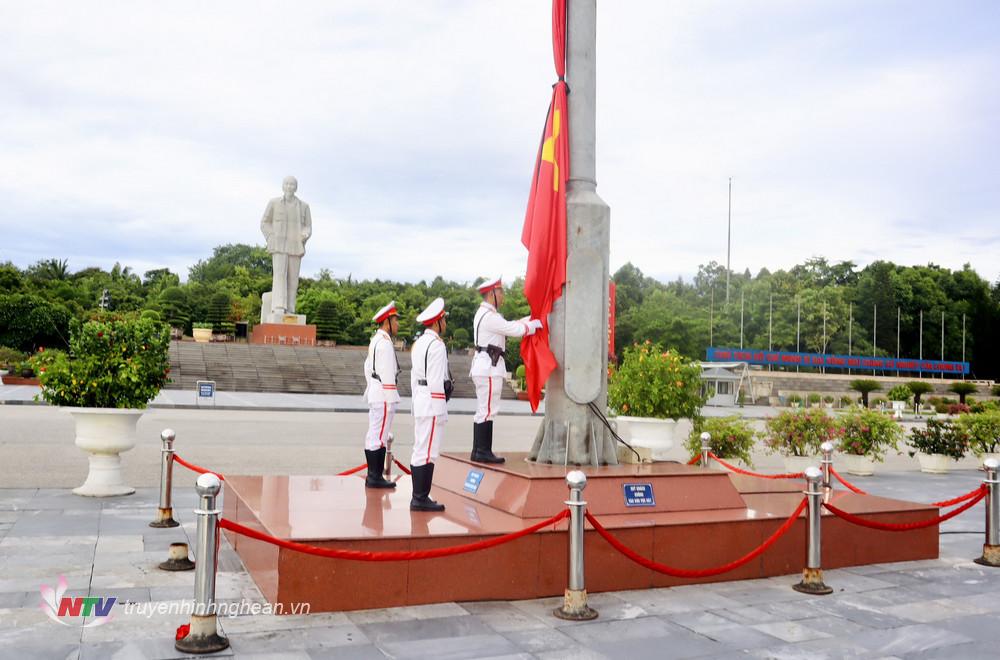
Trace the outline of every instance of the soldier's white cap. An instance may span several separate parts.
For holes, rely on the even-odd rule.
[[[502,277],[497,277],[496,279],[485,282],[478,286],[478,290],[481,294],[485,294],[494,289],[502,287]]]
[[[447,315],[443,298],[439,297],[431,302],[417,317],[417,321],[425,326],[430,326],[443,317]]]
[[[392,301],[376,312],[372,319],[374,323],[378,324],[393,315],[399,315],[395,305],[395,301]]]

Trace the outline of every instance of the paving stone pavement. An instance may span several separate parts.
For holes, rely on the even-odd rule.
[[[982,552],[983,504],[942,526],[941,559],[826,571],[825,580],[836,592],[826,598],[804,595],[790,589],[797,576],[590,595],[601,617],[591,622],[565,622],[550,615],[561,598],[523,601],[456,603],[362,611],[281,616],[245,613],[250,604],[265,605],[260,593],[227,542],[221,542],[217,594],[221,603],[244,606],[243,614],[219,618],[232,646],[218,657],[299,659],[342,658],[785,658],[1000,658],[1000,571],[970,562]],[[167,573],[156,569],[170,542],[193,540],[195,495],[189,488],[175,490],[175,513],[183,526],[166,530],[148,528],[158,497],[155,489],[142,488],[133,496],[103,499],[80,498],[67,489],[0,488],[0,658],[143,659],[184,657],[173,649],[174,631],[188,616],[128,610],[135,607],[177,607],[191,600],[193,573]],[[928,502],[965,492],[982,480],[981,472],[961,470],[940,476],[899,471],[853,480],[869,492]],[[41,608],[40,585],[54,585],[64,575],[68,596],[116,597],[111,620],[99,626],[64,625],[50,620]]]

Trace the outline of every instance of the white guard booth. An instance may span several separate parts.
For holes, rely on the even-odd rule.
[[[744,362],[701,362],[703,385],[710,395],[706,405],[713,406],[737,406],[739,391],[743,388],[745,395],[751,403],[755,402],[748,364]]]

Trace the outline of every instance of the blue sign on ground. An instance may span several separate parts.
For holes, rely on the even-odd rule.
[[[215,389],[215,384],[208,382],[200,382],[198,392],[199,397],[206,398],[210,398],[214,397]]]
[[[623,485],[625,500],[626,507],[649,506],[656,506],[651,483],[627,483]]]
[[[464,490],[473,493],[477,493],[485,473],[473,469],[469,471],[464,484]]]

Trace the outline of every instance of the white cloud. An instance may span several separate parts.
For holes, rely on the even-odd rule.
[[[278,195],[282,176],[295,173],[317,226],[303,270],[414,280],[440,275],[465,281],[485,273],[521,274],[526,258],[519,240],[528,183],[552,79],[547,1],[458,2],[422,0],[417,2],[182,3],[38,3],[4,7],[0,30],[5,56],[0,62],[0,195],[13,202],[0,211],[0,257],[24,265],[46,257],[69,258],[73,268],[121,261],[139,270],[164,264],[180,272],[221,243],[260,241],[258,221],[268,198]],[[998,277],[996,174],[998,46],[976,24],[983,12],[944,8],[911,8],[901,20],[893,6],[790,3],[602,3],[599,9],[598,190],[612,207],[612,268],[629,260],[659,276],[692,275],[698,264],[725,258],[726,179],[734,175],[734,270],[786,267],[814,254],[866,263],[876,258],[959,267],[967,260],[990,280]],[[936,13],[955,14],[939,28]]]

